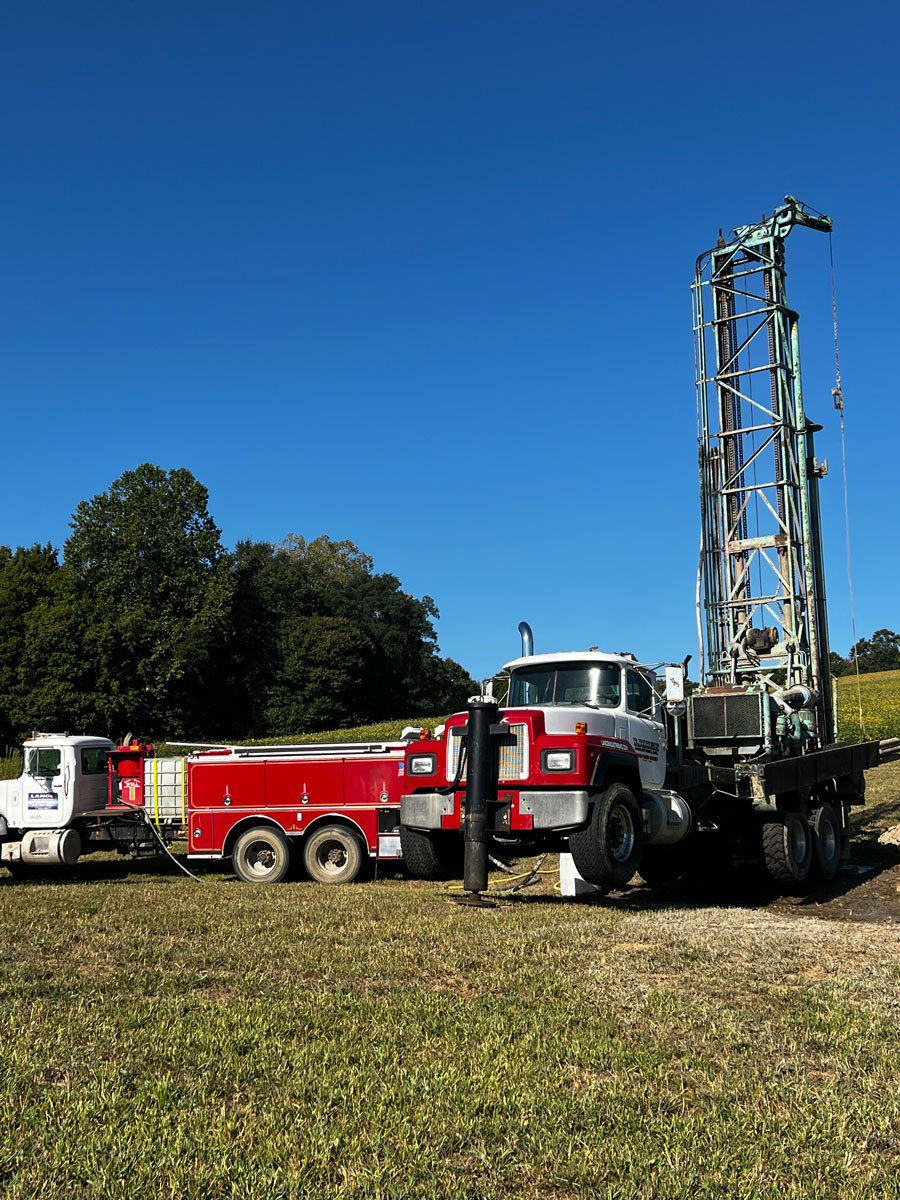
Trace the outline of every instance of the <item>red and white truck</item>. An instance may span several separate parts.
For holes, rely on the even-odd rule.
[[[294,863],[302,865],[310,878],[323,883],[346,883],[358,877],[370,863],[400,858],[399,810],[406,741],[255,747],[223,746],[197,748],[179,758],[156,757],[152,747],[132,739],[118,747],[107,738],[35,733],[24,745],[24,771],[19,779],[0,782],[0,862],[17,876],[44,865],[71,865],[83,854],[106,849],[141,856],[178,837],[189,841],[188,860],[231,859],[236,875],[246,882],[277,882],[286,878]]]
[[[506,706],[499,710],[495,796],[490,800],[488,828],[495,853],[571,852],[582,877],[596,883],[625,883],[637,871],[647,850],[677,845],[692,831],[692,808],[672,785],[665,701],[658,692],[655,671],[630,656],[591,651],[522,656],[506,665],[510,687]],[[458,870],[465,805],[467,713],[451,716],[433,739],[420,740],[407,747],[406,779],[401,809],[401,839],[406,866],[416,876],[435,879]],[[684,678],[681,667],[669,673],[673,689]]]
[[[628,656],[589,651],[531,655],[531,631],[523,622],[523,655],[506,665],[510,690],[505,705],[496,710],[494,782],[487,808],[486,832],[493,853],[571,853],[577,880],[603,888],[622,886],[638,872],[648,884],[665,883],[684,875],[702,875],[712,863],[759,861],[775,885],[792,888],[810,876],[830,880],[849,855],[850,808],[864,803],[865,771],[897,755],[894,743],[837,743],[796,753],[793,720],[808,700],[806,688],[710,688],[685,696],[683,665],[665,665],[664,685],[653,668]],[[460,873],[466,804],[468,713],[457,713],[431,736],[406,746],[405,788],[401,803],[401,845],[406,868],[416,877],[436,879]],[[763,754],[770,729],[777,752]]]

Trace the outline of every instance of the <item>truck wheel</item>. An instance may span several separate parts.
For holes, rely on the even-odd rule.
[[[775,882],[793,884],[802,883],[808,875],[812,859],[812,836],[808,820],[804,814],[799,812],[785,813],[782,821],[772,821],[763,825],[762,840],[763,858],[769,877]]]
[[[285,879],[290,867],[290,846],[285,836],[272,826],[257,826],[247,830],[239,836],[232,849],[232,863],[235,873],[241,881],[253,883],[277,883]]]
[[[333,884],[348,883],[357,878],[365,860],[362,846],[356,834],[346,826],[332,825],[315,830],[304,842],[303,853],[303,864],[311,879],[319,883]]]
[[[813,868],[819,879],[830,880],[835,876],[839,866],[841,850],[841,832],[837,817],[831,805],[826,803],[814,810],[810,823],[812,834],[813,856]]]
[[[643,846],[643,832],[641,811],[631,790],[622,782],[614,782],[595,798],[589,824],[583,829],[569,836],[569,848],[579,874],[588,882],[602,886],[619,886],[627,883],[638,870]]]
[[[449,878],[461,878],[463,871],[463,840],[461,836],[450,834],[433,834],[401,826],[400,838],[403,861],[410,873],[416,878],[426,880],[441,880]]]

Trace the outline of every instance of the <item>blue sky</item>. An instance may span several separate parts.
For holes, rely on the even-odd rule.
[[[659,661],[696,653],[693,602],[699,530],[690,292],[694,261],[719,232],[756,219],[789,192],[833,216],[850,481],[857,632],[898,626],[897,311],[891,256],[898,197],[897,9],[889,4],[786,3],[767,7],[634,3],[299,3],[34,4],[6,8],[2,46],[2,391],[7,422],[1,542],[64,541],[75,505],[142,461],[189,468],[206,486],[224,541],[326,535],[353,540],[411,592],[436,598],[441,650],[482,675],[518,652],[517,622],[530,620],[538,651],[599,645]],[[832,466],[823,488],[832,644],[843,653],[851,643],[831,328],[828,238],[800,229],[788,241],[789,300],[799,310],[807,411],[825,426],[816,449]]]

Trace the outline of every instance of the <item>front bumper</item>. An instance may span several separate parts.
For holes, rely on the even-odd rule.
[[[587,789],[510,791],[501,787],[498,801],[490,803],[488,827],[499,833],[534,830],[570,830],[582,826],[587,820],[589,809],[589,793]],[[447,795],[437,792],[420,792],[402,796],[400,814],[401,824],[410,828],[424,830],[459,829],[461,825],[461,813],[453,794]]]
[[[583,825],[587,820],[589,805],[589,795],[587,790],[519,791],[518,796],[518,812],[521,819],[531,816],[531,829],[568,829]]]
[[[438,830],[445,827],[441,817],[451,817],[454,811],[454,794],[446,795],[436,792],[421,792],[402,796],[401,800],[400,819],[401,825],[414,829],[429,830]]]

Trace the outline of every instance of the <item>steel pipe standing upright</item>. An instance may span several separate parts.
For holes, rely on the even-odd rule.
[[[478,696],[468,702],[467,745],[467,771],[464,830],[464,889],[475,895],[486,890],[488,885],[488,823],[489,801],[496,792],[495,761],[491,730],[498,717],[499,707],[494,697]]]

